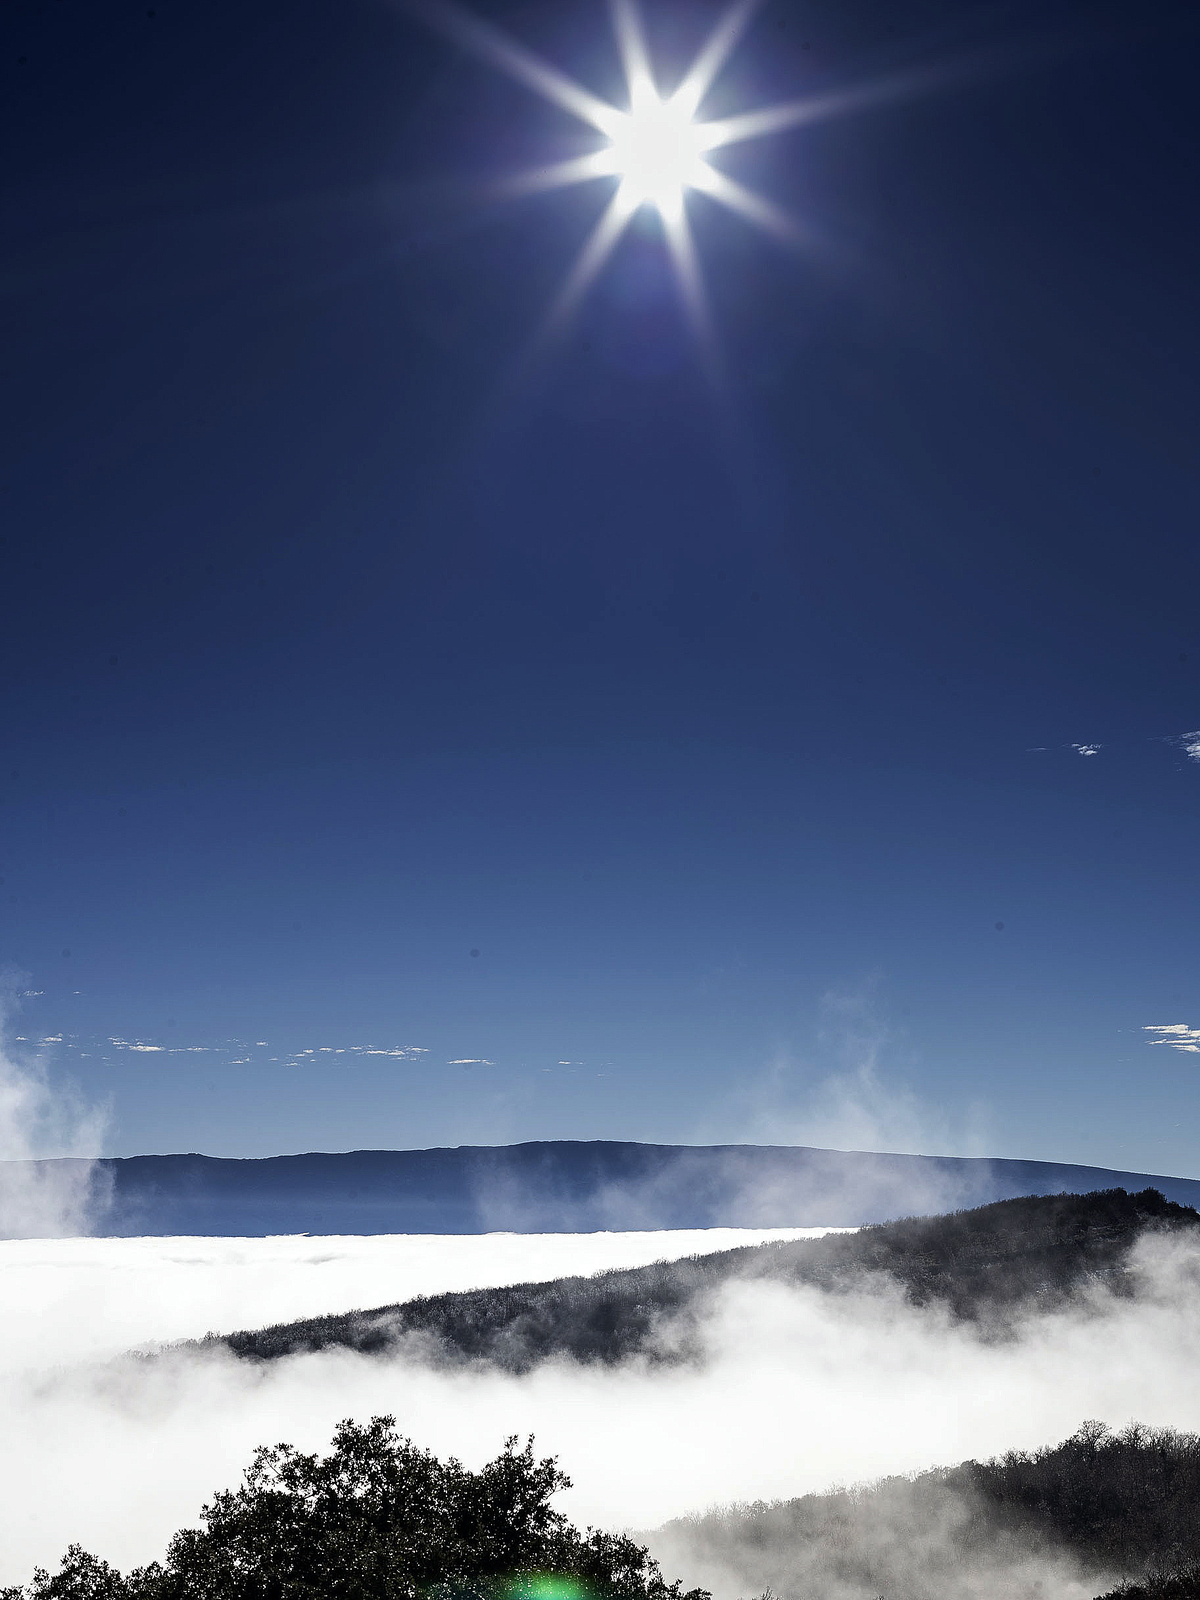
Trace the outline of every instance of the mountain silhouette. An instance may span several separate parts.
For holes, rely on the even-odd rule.
[[[52,1169],[90,1167],[93,1202],[86,1231],[105,1236],[542,1232],[699,1228],[858,1225],[909,1215],[960,1209],[1025,1195],[1152,1187],[1182,1205],[1200,1205],[1200,1180],[1061,1163],[745,1145],[687,1146],[600,1141],[557,1141],[405,1151],[360,1151],[239,1159],[190,1154],[147,1155],[85,1163],[68,1160],[3,1164],[5,1181],[70,1176]]]

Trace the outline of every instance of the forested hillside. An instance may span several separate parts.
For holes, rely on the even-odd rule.
[[[584,1277],[435,1296],[221,1336],[221,1340],[236,1356],[260,1361],[337,1345],[368,1353],[385,1351],[400,1339],[422,1338],[429,1359],[445,1362],[486,1362],[521,1373],[554,1356],[609,1364],[637,1354],[660,1362],[689,1358],[689,1325],[702,1315],[711,1292],[734,1278],[758,1278],[842,1293],[890,1278],[917,1304],[939,1302],[958,1318],[996,1325],[1018,1312],[1058,1304],[1087,1284],[1102,1282],[1118,1293],[1128,1289],[1128,1258],[1132,1245],[1146,1229],[1179,1230],[1200,1228],[1200,1214],[1149,1189],[1133,1195],[1119,1188],[1089,1194],[1025,1197],[940,1216],[901,1220],[819,1239],[774,1243]],[[655,1337],[669,1318],[673,1337],[666,1344]]]
[[[423,1600],[703,1600],[770,1593],[785,1600],[1085,1600],[1107,1589],[1106,1600],[1196,1600],[1200,1592],[1200,1437],[1134,1426],[1117,1435],[1090,1423],[1059,1446],[785,1502],[734,1507],[678,1521],[646,1537],[577,1530],[550,1501],[569,1481],[554,1460],[541,1460],[511,1439],[500,1456],[474,1473],[398,1438],[391,1417],[341,1425],[325,1458],[282,1445],[258,1450],[240,1489],[219,1491],[201,1513],[200,1526],[177,1532],[162,1559],[126,1574],[72,1544],[55,1574],[39,1569],[27,1586],[0,1590],[0,1600]],[[659,1562],[685,1576],[667,1583]]]
[[[1022,1453],[779,1503],[726,1508],[670,1524],[648,1537],[654,1553],[687,1578],[698,1573],[721,1595],[773,1592],[783,1600],[886,1596],[886,1600],[951,1600],[985,1591],[1019,1599],[1040,1594],[1096,1593],[1099,1588],[1153,1600],[1194,1600],[1200,1589],[1200,1436],[1134,1426],[1116,1434],[1090,1423],[1057,1447]]]

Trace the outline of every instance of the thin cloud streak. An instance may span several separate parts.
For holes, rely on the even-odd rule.
[[[1159,1036],[1146,1041],[1152,1044],[1165,1045],[1183,1052],[1200,1054],[1200,1028],[1194,1028],[1186,1024],[1180,1023],[1165,1025],[1144,1025],[1143,1031]]]

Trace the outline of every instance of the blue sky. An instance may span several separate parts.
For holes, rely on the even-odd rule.
[[[714,395],[679,309],[657,220],[640,213],[562,336],[520,382],[513,377],[605,197],[603,183],[501,204],[484,197],[485,179],[575,149],[570,119],[395,9],[373,5],[20,4],[2,63],[14,244],[4,286],[15,334],[4,380],[3,804],[0,810],[0,954],[27,995],[11,1023],[17,1052],[41,1049],[51,1082],[110,1108],[106,1150],[235,1154],[557,1137],[875,1143],[1197,1172],[1198,1041],[1146,1029],[1200,1025],[1195,926],[1200,705],[1197,513],[1194,19],[1183,6],[1012,5],[972,15],[941,1],[764,6],[712,91],[713,114],[935,68],[937,87],[736,148],[724,168],[802,221],[811,242],[787,247],[698,196],[688,205],[724,362]],[[617,94],[617,61],[601,4],[491,5],[488,16],[599,92]],[[718,12],[648,5],[655,56],[668,76]]]

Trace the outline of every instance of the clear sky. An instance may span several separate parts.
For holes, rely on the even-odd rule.
[[[796,227],[786,240],[694,192],[685,201],[715,330],[711,360],[681,307],[661,217],[643,206],[572,313],[540,344],[537,335],[615,180],[516,197],[497,194],[505,175],[596,148],[596,133],[410,12],[377,0],[9,0],[0,72],[6,150],[0,957],[26,996],[8,1024],[19,1060],[40,1052],[52,1086],[109,1109],[105,1151],[237,1154],[563,1137],[849,1143],[1062,1159],[1200,1174],[1200,1038],[1145,1030],[1199,1027],[1200,707],[1196,11],[1185,3],[964,5],[957,0],[773,0],[749,24],[700,110],[713,118],[800,98],[831,113],[713,154],[712,166],[770,200]],[[622,100],[620,62],[603,0],[491,1],[477,12],[607,100]],[[647,0],[653,65],[670,85],[721,14],[698,0]]]

